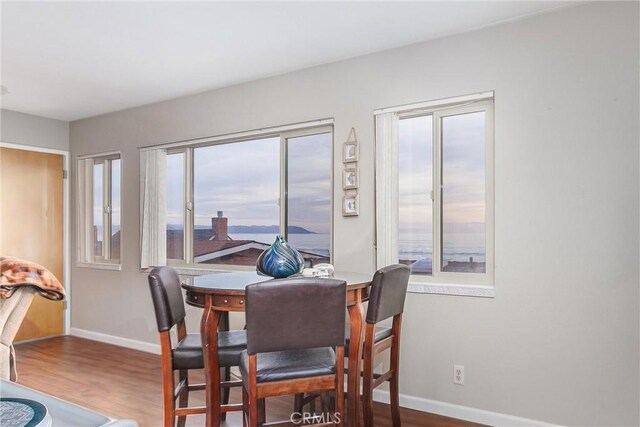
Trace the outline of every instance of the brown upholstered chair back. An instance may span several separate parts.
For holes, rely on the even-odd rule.
[[[402,313],[403,311],[410,273],[410,268],[405,265],[395,264],[383,268],[377,271],[374,275],[371,288],[366,320],[367,323],[377,323],[391,317]]]
[[[148,277],[149,285],[154,306],[158,329],[159,332],[167,331],[180,321],[185,318],[185,310],[184,303],[179,275],[175,269],[168,267],[161,267],[152,269]]]
[[[268,352],[344,345],[345,337],[344,331],[346,296],[346,282],[341,280],[308,278],[274,280],[263,283],[251,285],[246,288],[247,349],[249,354]]]

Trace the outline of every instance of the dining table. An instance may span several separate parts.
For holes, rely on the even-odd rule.
[[[221,380],[218,359],[218,332],[229,328],[228,313],[233,312],[245,312],[245,290],[248,285],[266,282],[275,279],[261,275],[253,271],[244,271],[240,272],[225,272],[201,275],[184,280],[182,286],[186,291],[186,304],[204,309],[201,318],[201,336],[203,349],[206,390],[206,427],[216,427],[220,426],[220,414],[241,409],[241,405],[235,404],[221,405],[221,395],[218,386]],[[353,272],[335,271],[332,278],[346,281],[347,285],[346,307],[348,311],[350,326],[350,340],[348,357],[346,426],[359,427],[360,380],[365,316],[363,304],[368,299],[372,275]]]

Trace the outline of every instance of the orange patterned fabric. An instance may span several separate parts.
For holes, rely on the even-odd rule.
[[[9,298],[20,286],[32,286],[44,297],[48,299],[58,301],[64,299],[65,291],[58,279],[46,268],[38,264],[16,258],[0,256],[0,298]]]

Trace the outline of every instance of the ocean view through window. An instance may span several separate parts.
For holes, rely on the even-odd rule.
[[[431,115],[411,117],[399,121],[399,148],[398,152],[399,174],[399,250],[398,257],[400,262],[411,266],[412,274],[432,275],[433,237],[433,204],[430,195],[433,189],[432,164],[432,153],[433,143],[432,139],[433,119]]]
[[[456,284],[493,284],[493,105],[492,94],[479,94],[479,99],[456,101],[429,102],[376,113],[376,150],[393,162],[377,162],[376,179],[386,183],[380,188],[386,193],[377,198],[378,222],[378,263],[400,262],[411,267],[412,281],[419,283]],[[398,203],[396,212],[384,202],[397,198]]]
[[[235,141],[170,150],[167,154],[167,223],[167,258],[171,265],[212,265],[255,266],[258,256],[273,243],[278,234],[284,235],[290,244],[300,251],[308,266],[331,261],[331,192],[333,140],[331,129],[326,127],[321,129],[309,129]]]
[[[287,239],[290,244],[301,251],[303,256],[307,261],[322,262],[329,262],[330,252],[331,200],[332,144],[332,136],[329,132],[324,134],[309,135],[287,138],[287,220]],[[311,254],[318,255],[327,259],[315,259]]]
[[[440,267],[442,271],[473,272],[484,273],[486,268],[484,177],[485,115],[483,111],[441,117],[442,187],[442,199],[441,256]],[[411,266],[412,274],[432,275],[433,265],[433,166],[433,114],[399,119],[399,261]]]
[[[440,265],[442,271],[471,272],[482,273],[486,272],[485,219],[485,111],[443,116],[441,120],[441,138],[442,164],[441,178],[442,182],[441,199],[441,236],[442,254]]]

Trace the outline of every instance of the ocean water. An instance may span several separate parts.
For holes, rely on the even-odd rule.
[[[457,241],[450,244],[445,244],[443,256],[446,261],[468,261],[471,256],[475,262],[485,262],[485,251],[484,246],[463,241],[460,237]],[[329,234],[318,233],[320,234],[290,234],[288,241],[295,249],[327,256],[329,255],[330,239]],[[401,234],[399,242],[399,259],[404,260],[416,260],[425,259],[431,262],[432,256],[432,245],[430,241],[421,239],[411,239],[412,235],[405,235]],[[276,238],[276,234],[264,233],[236,233],[229,236],[235,240],[253,240],[267,244],[272,244]]]
[[[330,240],[329,234],[299,234],[289,234],[289,238],[287,240],[292,246],[299,250],[325,256],[329,256]],[[275,240],[277,234],[265,233],[230,233],[228,236],[235,240],[252,240],[271,245]]]

